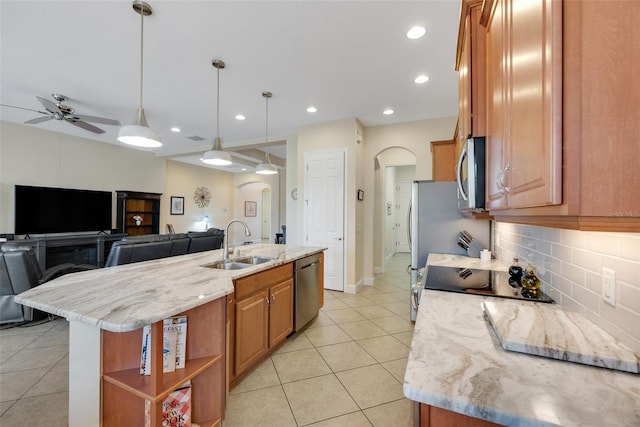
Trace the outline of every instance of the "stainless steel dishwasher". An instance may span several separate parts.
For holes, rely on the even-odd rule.
[[[317,316],[319,309],[319,270],[320,266],[319,259],[319,254],[315,254],[295,261],[295,319],[294,330],[299,331],[310,321]]]

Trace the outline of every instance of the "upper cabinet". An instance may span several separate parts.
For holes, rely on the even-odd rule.
[[[517,208],[560,204],[562,200],[562,166],[561,162],[562,144],[561,86],[562,82],[562,3],[556,0],[497,0],[485,3],[484,24],[486,19],[487,42],[486,46],[487,68],[487,155],[488,159],[487,204],[490,209]]]
[[[484,47],[486,32],[480,25],[482,0],[463,0],[462,5],[458,37],[455,69],[458,73],[459,83],[459,110],[458,125],[456,131],[456,153],[459,153],[462,146],[462,142],[471,136],[485,136],[485,60]]]
[[[640,32],[636,29],[640,16],[640,2],[598,2],[543,0],[486,0],[483,6],[480,23],[486,32],[485,48],[486,72],[487,204],[495,220],[546,226],[589,230],[640,231],[640,175],[636,170],[640,156],[640,80],[635,76],[640,68]]]

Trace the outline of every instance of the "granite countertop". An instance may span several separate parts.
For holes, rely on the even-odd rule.
[[[63,317],[70,321],[77,321],[115,332],[131,331],[230,294],[234,291],[233,280],[284,264],[322,251],[327,248],[269,244],[238,245],[231,259],[256,255],[273,257],[277,259],[239,270],[220,270],[202,266],[222,259],[222,250],[209,251],[75,273],[66,275],[24,292],[15,297],[16,302]]]
[[[640,375],[503,350],[491,325],[485,318],[482,306],[484,300],[492,297],[428,290],[424,290],[418,312],[403,387],[404,395],[412,400],[505,425],[532,426],[623,426],[640,425]],[[436,265],[456,261],[455,256],[430,256],[427,264]],[[463,264],[476,262],[468,259],[459,259]],[[469,265],[447,264],[451,266],[470,267]]]

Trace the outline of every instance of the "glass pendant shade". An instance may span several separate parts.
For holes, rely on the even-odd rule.
[[[269,162],[270,163],[263,163],[259,164],[256,168],[256,173],[259,174],[267,175],[276,174],[278,173],[277,169],[274,165]]]
[[[269,153],[265,151],[265,162],[261,163],[256,166],[256,174],[267,175],[277,174],[278,172],[277,168],[272,164],[270,160]],[[272,92],[263,92],[262,95],[265,99],[265,109],[266,113],[265,128],[265,147],[268,143],[268,101],[272,96]]]
[[[156,148],[162,146],[161,137],[159,133],[148,127],[145,115],[143,108],[138,108],[137,113],[136,120],[134,124],[121,127],[118,133],[118,141],[129,145],[147,148]]]
[[[226,152],[221,149],[220,139],[216,138],[213,149],[205,152],[201,160],[202,162],[210,165],[223,166],[230,165],[232,162],[230,154]]]

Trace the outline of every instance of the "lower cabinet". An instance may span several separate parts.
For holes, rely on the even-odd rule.
[[[289,263],[272,269],[235,280],[235,301],[229,296],[230,314],[229,322],[230,330],[230,341],[229,356],[230,360],[229,375],[231,384],[255,366],[269,354],[273,348],[284,341],[293,330],[294,318],[294,295],[293,264]]]
[[[414,427],[495,427],[501,425],[484,420],[429,405],[421,403],[414,402]]]

